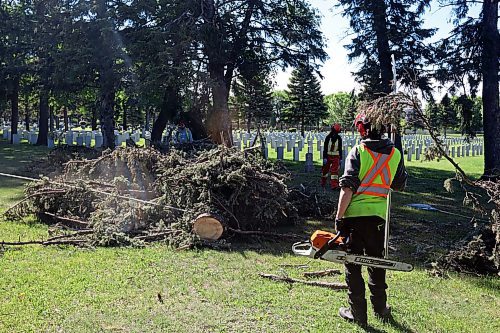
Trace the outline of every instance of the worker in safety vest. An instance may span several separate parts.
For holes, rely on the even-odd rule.
[[[370,123],[362,113],[355,119],[355,126],[362,138],[360,144],[352,148],[346,158],[344,173],[340,180],[341,189],[335,223],[336,230],[348,238],[347,245],[347,251],[354,254],[364,254],[368,256],[383,257],[384,249],[385,224],[388,196],[391,189],[398,190],[404,189],[408,177],[400,151],[396,149],[390,140],[382,137],[386,130],[384,125]],[[349,307],[341,307],[338,314],[346,320],[353,321],[363,326],[367,326],[367,303],[365,297],[365,285],[361,272],[361,265],[345,264]],[[368,285],[371,293],[370,300],[377,319],[388,320],[392,310],[387,304],[385,269],[374,268],[368,267],[369,280]]]
[[[326,136],[325,140],[323,152],[323,162],[321,184],[322,187],[325,187],[328,175],[330,172],[331,182],[331,188],[335,189],[339,188],[339,176],[340,162],[342,158],[342,139],[339,134],[341,131],[341,127],[338,123],[331,126],[331,132]]]
[[[184,122],[182,120],[178,125],[177,131],[175,135],[176,142],[180,144],[192,143],[193,141],[192,133],[191,133],[190,129],[186,127]]]

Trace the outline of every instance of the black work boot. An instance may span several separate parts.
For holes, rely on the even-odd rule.
[[[351,308],[346,307],[342,307],[340,308],[339,309],[339,316],[344,319],[350,322],[353,322],[362,327],[367,327],[367,322],[366,318],[359,318],[355,317],[351,309]]]
[[[387,304],[385,308],[380,311],[374,311],[375,313],[375,317],[380,320],[384,322],[386,322],[390,320],[391,318],[391,307]]]

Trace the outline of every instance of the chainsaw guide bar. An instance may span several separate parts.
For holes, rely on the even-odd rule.
[[[413,266],[410,264],[399,262],[382,258],[371,257],[362,255],[350,254],[341,250],[330,249],[318,257],[321,259],[332,262],[341,263],[349,263],[378,268],[399,271],[409,272],[413,270]],[[319,251],[314,248],[310,241],[293,243],[292,250],[294,254],[311,258],[318,258],[316,254]]]

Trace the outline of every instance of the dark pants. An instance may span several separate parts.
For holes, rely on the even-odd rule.
[[[384,248],[385,220],[376,216],[345,218],[345,227],[350,235],[350,244],[347,251],[354,254],[362,254],[374,257],[383,257]],[[346,274],[346,280],[348,287],[348,301],[355,319],[361,321],[366,321],[367,315],[367,305],[365,297],[365,286],[361,271],[362,266],[354,264],[345,264]],[[375,312],[382,313],[386,306],[386,302],[387,298],[386,293],[387,285],[385,282],[385,269],[374,268],[368,267],[369,280],[368,284],[371,294],[371,302]]]

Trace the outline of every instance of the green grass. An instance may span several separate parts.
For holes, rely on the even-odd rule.
[[[309,265],[308,271],[342,266],[293,256],[288,242],[255,242],[247,244],[235,244],[230,252],[208,250],[192,251],[176,251],[162,245],[142,249],[120,248],[79,249],[71,247],[31,247],[0,249],[0,332],[299,332],[362,332],[357,327],[343,321],[336,316],[338,307],[346,305],[346,294],[308,286],[282,284],[261,279],[257,273],[266,272],[300,277],[302,270],[278,266],[285,263]],[[452,274],[450,279],[440,279],[429,276],[424,268],[425,261],[434,254],[418,257],[415,251],[405,247],[403,241],[394,256],[417,264],[416,270],[410,273],[388,272],[389,301],[393,307],[395,322],[381,324],[369,312],[369,323],[373,332],[496,332],[500,330],[500,279],[467,277]],[[411,175],[408,192],[394,194],[394,237],[420,237],[423,244],[432,239],[438,243],[459,237],[467,222],[436,213],[415,211],[404,207],[404,203],[424,201],[470,215],[470,209],[460,207],[460,194],[447,194],[440,184],[451,172],[417,165],[409,167]],[[23,223],[4,222],[0,219],[0,239],[13,240],[47,237],[47,227],[28,220]],[[46,153],[45,149],[24,145],[14,147],[0,143],[0,167],[11,172],[19,171],[17,161],[27,161],[29,157]],[[0,212],[19,198],[23,184],[0,179]],[[296,173],[295,182],[319,182],[317,175]],[[433,236],[430,228],[436,223],[443,224],[451,232]],[[310,221],[306,229],[315,227],[328,228],[325,223]],[[342,276],[328,279],[344,281]],[[300,164],[292,167],[300,171]]]

